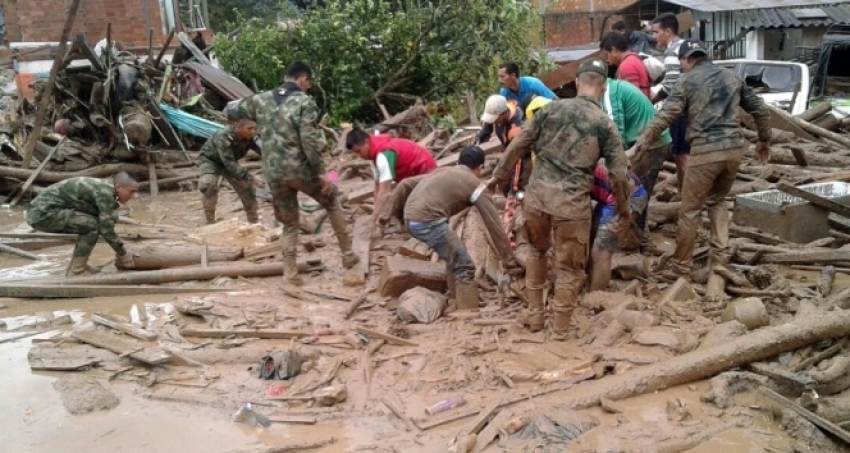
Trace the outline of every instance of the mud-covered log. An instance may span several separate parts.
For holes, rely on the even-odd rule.
[[[204,246],[188,244],[143,244],[132,246],[131,251],[134,255],[134,268],[139,271],[163,269],[183,266],[200,265],[204,251]],[[209,247],[207,253],[207,262],[235,261],[242,257],[242,249],[237,247]],[[116,267],[123,270],[120,261],[116,261]]]
[[[120,286],[112,285],[71,285],[49,284],[38,284],[34,285],[27,281],[23,281],[19,284],[0,284],[0,297],[8,297],[34,299],[66,299],[81,298],[134,296],[154,294],[179,294],[199,292],[203,293],[229,291],[231,290],[226,288],[202,288],[180,287],[124,285]]]
[[[110,177],[120,171],[125,171],[142,179],[147,179],[148,175],[148,169],[146,165],[130,164],[105,164],[74,172],[43,171],[39,173],[34,182],[51,184],[67,179],[84,176],[88,177],[103,178]],[[4,166],[0,166],[0,177],[5,177],[26,180],[31,175],[33,170]],[[170,178],[182,175],[172,171],[159,169],[156,175],[161,178]]]
[[[70,285],[134,285],[157,284],[184,281],[199,280],[210,280],[220,277],[263,277],[278,276],[283,274],[283,268],[281,263],[269,263],[265,264],[235,264],[147,271],[131,271],[108,275],[100,275],[70,278],[58,280],[46,280],[27,282],[31,285],[44,283],[51,284],[60,283]],[[312,259],[308,262],[298,262],[300,272],[305,272],[322,269],[320,260]]]
[[[623,374],[588,383],[567,391],[559,396],[559,402],[573,408],[590,407],[599,404],[601,397],[617,400],[631,397],[708,378],[742,365],[767,359],[823,341],[850,335],[850,311],[838,311],[802,318],[786,324],[763,328],[716,346],[691,352],[665,361],[639,368]]]

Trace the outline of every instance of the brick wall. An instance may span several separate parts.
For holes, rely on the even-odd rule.
[[[622,20],[621,16],[608,13],[598,13],[577,12],[571,13],[546,14],[545,19],[546,48],[551,48],[579,46],[599,41],[601,30],[604,24],[605,32],[610,31],[612,25],[617,21]],[[610,16],[606,21],[605,16]],[[593,26],[590,25],[593,18]]]
[[[612,12],[620,10],[634,2],[634,0],[593,0],[594,13],[589,13],[591,0],[548,0],[545,18],[546,46],[550,48],[576,46],[585,45],[599,40],[600,30],[604,24],[605,31],[609,31],[612,24],[623,19],[618,15],[612,16]],[[590,25],[593,18],[593,26]],[[606,20],[606,16],[611,16]]]
[[[163,28],[158,0],[83,0],[79,8],[72,33],[72,37],[82,32],[92,46],[98,41],[106,37],[107,24],[112,23],[112,39],[119,41],[128,46],[148,46],[148,23],[153,30],[154,46],[160,45],[164,41]],[[54,42],[59,40],[70,6],[71,0],[0,0],[0,5],[5,15],[7,39],[12,42]]]

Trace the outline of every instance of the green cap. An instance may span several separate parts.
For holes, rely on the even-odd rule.
[[[608,68],[606,63],[601,60],[597,59],[590,59],[582,62],[578,69],[577,76],[585,72],[594,72],[603,76],[606,77],[608,76]]]

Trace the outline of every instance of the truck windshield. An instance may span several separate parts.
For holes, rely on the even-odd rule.
[[[747,64],[744,68],[744,77],[758,77],[761,73],[761,84],[767,88],[769,92],[793,92],[796,83],[800,81],[800,74],[795,66],[759,64]]]

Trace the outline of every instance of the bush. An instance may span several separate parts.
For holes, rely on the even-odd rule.
[[[231,38],[219,37],[216,42],[217,54],[224,67],[245,82],[255,81],[260,89],[270,89],[279,85],[287,65],[296,59],[308,62],[314,69],[313,94],[322,109],[328,112],[335,123],[355,121],[374,122],[380,118],[376,100],[380,100],[392,112],[399,111],[412,104],[417,97],[447,105],[460,105],[459,98],[469,89],[483,96],[498,90],[497,66],[504,61],[518,61],[525,72],[531,72],[532,47],[540,42],[541,26],[536,10],[526,0],[468,0],[464,2],[356,0],[329,0],[320,5],[301,10],[283,10],[274,18],[251,19],[242,24],[241,34]]]

